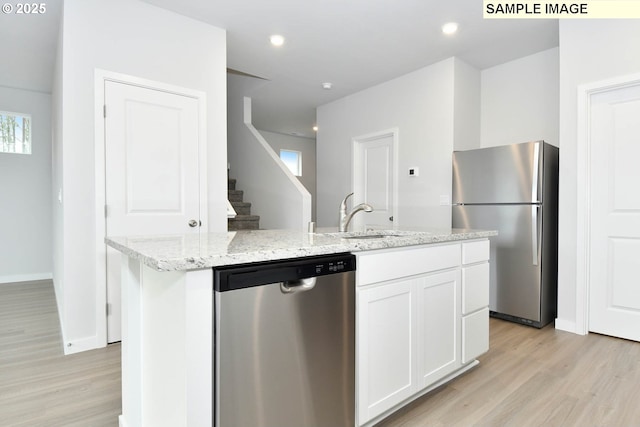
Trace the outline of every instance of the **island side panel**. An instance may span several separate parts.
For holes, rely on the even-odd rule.
[[[121,289],[122,307],[121,346],[122,414],[119,418],[119,427],[127,427],[142,426],[141,400],[142,396],[141,326],[140,322],[141,314],[141,288],[140,284],[141,276],[141,264],[136,260],[121,254]]]
[[[186,271],[186,319],[187,407],[187,425],[195,427],[211,427],[213,422],[213,270],[209,269]]]
[[[123,342],[122,365],[123,387],[123,415],[120,422],[121,427],[156,426],[178,427],[183,426],[208,427],[212,426],[212,308],[213,302],[212,273],[210,269],[187,271],[159,272],[126,257],[123,266],[123,285],[127,286],[123,294]]]

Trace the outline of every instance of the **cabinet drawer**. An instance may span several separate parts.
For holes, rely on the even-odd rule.
[[[455,244],[423,247],[412,249],[407,249],[374,253],[357,254],[357,285],[360,286],[404,277],[422,274],[430,272],[460,266],[460,243]]]
[[[487,352],[489,348],[489,309],[486,308],[462,318],[462,363],[465,364],[473,360],[477,357]]]
[[[468,264],[485,261],[489,260],[490,250],[490,245],[489,240],[481,240],[483,241],[467,242],[462,244],[462,264]]]
[[[462,268],[462,314],[466,315],[489,305],[489,263],[484,263]]]

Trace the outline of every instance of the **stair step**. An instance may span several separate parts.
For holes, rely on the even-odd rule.
[[[228,200],[231,202],[242,202],[243,200],[243,191],[241,190],[228,190]]]
[[[229,178],[228,181],[228,190],[236,190],[236,179],[233,179]]]
[[[230,202],[236,212],[236,214],[241,215],[250,215],[251,213],[251,203],[249,202]]]
[[[234,218],[228,218],[228,230],[232,231],[243,230],[255,230],[259,229],[259,216],[255,215],[238,215]]]

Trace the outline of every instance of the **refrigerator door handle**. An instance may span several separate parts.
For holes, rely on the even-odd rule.
[[[533,204],[531,208],[532,218],[532,223],[531,227],[532,235],[532,253],[533,265],[537,267],[539,260],[539,253],[538,236],[539,232],[538,227],[538,210],[540,207],[540,205]]]
[[[537,266],[539,262],[538,239],[538,211],[539,205],[535,204],[539,202],[538,197],[539,164],[540,145],[537,141],[534,145],[533,162],[533,172],[531,194],[531,200],[534,205],[532,205],[532,251],[533,265]]]
[[[539,170],[539,163],[540,145],[538,141],[534,145],[533,161],[532,170],[533,174],[531,194],[531,202],[535,203],[539,202],[538,197],[538,192]]]

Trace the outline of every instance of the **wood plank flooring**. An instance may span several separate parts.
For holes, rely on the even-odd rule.
[[[118,416],[121,412],[120,344],[112,345],[105,348],[64,356],[58,316],[52,281],[39,281],[14,284],[0,284],[0,426],[23,427],[51,427],[58,426],[97,427],[118,426]]]
[[[473,426],[612,426],[640,426],[640,343],[594,334],[582,336],[556,330],[550,325],[541,330],[491,318],[490,329],[490,351],[479,359],[480,365],[466,374],[439,388],[382,421],[375,427]]]
[[[640,424],[640,343],[593,334],[580,336],[556,330],[549,326],[540,330],[491,318],[491,350],[481,358],[478,367],[407,406],[380,423],[377,427],[469,426],[575,426],[632,427]],[[38,426],[116,427],[121,410],[120,395],[120,345],[112,345],[105,348],[63,357],[57,310],[51,281],[14,284],[0,284],[0,426]]]

